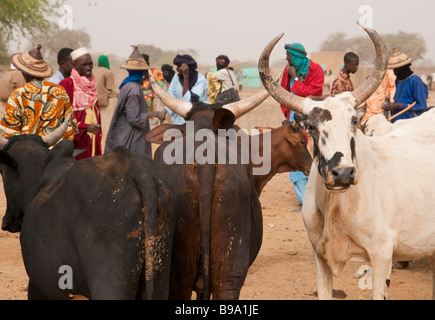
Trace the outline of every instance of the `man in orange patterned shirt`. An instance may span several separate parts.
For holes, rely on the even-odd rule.
[[[39,44],[36,49],[27,52],[15,54],[11,56],[11,62],[17,69],[21,71],[26,81],[25,85],[14,90],[9,98],[5,108],[5,113],[0,123],[0,137],[5,138],[15,135],[28,134],[34,134],[43,136],[53,131],[62,124],[69,114],[74,113],[68,96],[64,88],[58,85],[42,80],[51,76],[53,72],[51,68],[44,60],[40,51],[41,47]],[[73,115],[65,134],[62,139],[72,140],[77,131],[77,124]]]
[[[352,92],[354,88],[353,84],[350,78],[350,74],[356,73],[358,69],[359,65],[359,56],[352,52],[347,52],[344,57],[344,67],[340,71],[338,76],[332,84],[331,89],[331,94],[334,95],[347,91]]]

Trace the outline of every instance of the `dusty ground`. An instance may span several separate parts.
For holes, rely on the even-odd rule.
[[[297,204],[292,185],[289,181],[288,173],[283,173],[275,176],[264,189],[260,199],[263,208],[264,224],[264,234],[262,247],[256,260],[248,272],[248,276],[241,293],[241,300],[315,300],[316,285],[314,269],[311,253],[311,246],[308,240],[302,220],[300,212],[290,212]],[[7,300],[27,299],[27,283],[28,279],[22,261],[18,234],[10,234],[0,230],[0,300]],[[389,295],[390,299],[405,300],[427,300],[432,298],[432,276],[429,264],[424,258],[410,263],[409,268],[404,270],[393,269]],[[336,299],[357,300],[361,299],[368,300],[371,296],[371,291],[359,289],[359,279],[352,277],[362,264],[355,262],[349,262],[340,276],[334,279],[334,289],[338,291]],[[238,121],[240,126],[250,129],[255,126],[278,126],[282,120],[279,108],[272,98],[268,98],[260,107]],[[2,187],[0,185],[0,218],[5,213],[6,203]],[[255,90],[250,89],[242,91],[243,95],[253,94]]]

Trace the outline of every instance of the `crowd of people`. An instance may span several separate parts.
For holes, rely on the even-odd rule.
[[[134,152],[144,152],[151,156],[151,146],[143,138],[150,129],[150,119],[170,122],[183,125],[185,119],[163,105],[153,91],[149,79],[151,73],[159,86],[177,99],[188,102],[216,103],[220,94],[231,89],[237,93],[242,89],[243,73],[236,75],[227,55],[217,55],[216,60],[216,72],[199,73],[197,61],[189,54],[176,55],[171,64],[164,64],[160,70],[150,66],[149,56],[134,47],[131,55],[121,67],[128,71],[128,75],[117,89],[107,55],[101,55],[95,68],[90,52],[85,48],[61,48],[57,54],[58,70],[54,75],[52,69],[44,60],[39,46],[31,51],[11,55],[11,69],[5,72],[0,80],[0,100],[7,101],[4,109],[0,108],[0,136],[5,138],[18,134],[36,134],[42,136],[54,130],[73,112],[73,117],[63,139],[73,140],[75,148],[85,150],[77,156],[78,160],[107,153],[122,145]],[[421,114],[427,107],[428,90],[426,85],[411,69],[411,58],[394,48],[388,66],[388,70],[382,83],[377,90],[364,104],[367,109],[363,122],[374,115],[383,113],[393,121],[415,117]],[[322,97],[325,73],[321,65],[311,60],[302,43],[285,44],[287,64],[282,73],[281,87],[301,97]],[[344,55],[343,66],[331,87],[331,96],[355,89],[350,76],[358,71],[360,57],[352,51]],[[290,172],[290,180],[294,185],[298,206],[293,211],[301,210],[308,177],[301,172]],[[284,117],[294,122],[294,113],[281,106]],[[112,110],[108,106],[111,98],[116,98],[116,107]],[[106,146],[101,146],[104,134]]]

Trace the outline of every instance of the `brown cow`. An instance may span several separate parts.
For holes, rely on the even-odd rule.
[[[211,105],[200,103],[190,104],[171,97],[159,87],[151,75],[151,83],[154,90],[164,104],[185,118],[187,122],[182,125],[162,125],[148,132],[146,139],[152,143],[162,143],[155,153],[155,161],[164,180],[177,197],[178,215],[174,237],[169,299],[191,299],[192,291],[196,290],[203,299],[238,299],[248,269],[258,254],[262,240],[262,215],[260,203],[252,182],[249,165],[241,163],[241,148],[235,148],[228,139],[216,139],[219,129],[232,129],[236,118],[258,105],[269,96],[264,92],[250,98],[227,105],[223,109],[219,103]],[[207,162],[202,162],[198,156],[204,153],[202,140],[198,140],[199,133],[203,133],[210,147],[226,151],[226,156],[232,154],[237,160],[235,164],[223,163],[219,162],[216,155],[207,155]],[[173,155],[181,150],[182,156],[180,160]]]
[[[263,142],[269,140],[262,137],[265,133],[270,135],[270,160],[271,160],[269,173],[264,174],[253,174],[252,177],[255,189],[259,197],[266,184],[278,173],[293,171],[301,171],[308,176],[312,163],[312,159],[307,147],[307,138],[305,135],[295,123],[288,120],[284,120],[279,128],[265,127],[255,127],[260,131],[259,144],[260,156],[263,156]],[[257,164],[250,157],[250,169],[252,174],[254,168],[262,165],[262,163]],[[253,137],[249,136],[250,140]]]

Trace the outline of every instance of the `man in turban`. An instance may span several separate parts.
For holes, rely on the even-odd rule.
[[[324,72],[320,65],[307,58],[307,54],[302,44],[299,43],[285,44],[287,65],[284,70],[281,82],[281,86],[285,89],[300,97],[317,96],[323,96]],[[298,171],[296,172],[290,172],[290,181],[293,182],[298,204],[298,206],[292,211],[300,211],[302,207],[305,190],[308,179],[309,177]],[[285,107],[281,106],[282,111],[287,119],[294,122],[294,111],[291,111]]]
[[[97,97],[97,86],[95,78],[92,73],[93,65],[92,57],[86,48],[79,48],[71,53],[71,57],[74,63],[74,67],[71,71],[71,76],[61,81],[60,85],[64,87],[68,94],[73,106],[74,112],[78,125],[79,132],[75,135],[73,140],[75,149],[86,150],[75,158],[78,160],[91,157],[102,154],[101,142],[102,136],[101,131],[100,110]]]
[[[396,77],[395,86],[396,84],[396,89],[394,97],[394,103],[389,103],[387,102],[383,109],[386,111],[391,111],[392,116],[398,114],[393,120],[393,122],[403,119],[408,119],[416,117],[422,114],[427,108],[428,89],[426,84],[421,79],[421,78],[412,71],[411,66],[412,59],[395,48],[393,48],[391,56],[388,63],[388,69],[392,69]],[[410,109],[400,114],[403,110],[415,102],[415,105]]]
[[[168,94],[178,99],[191,103],[198,102],[209,103],[207,92],[208,88],[208,82],[204,75],[201,74],[196,71],[197,67],[197,63],[191,56],[186,54],[187,55],[178,55],[174,58],[173,62],[176,67],[177,74],[174,76],[168,89]],[[181,124],[186,123],[184,119],[173,111],[166,107],[167,112],[171,115],[174,124]]]
[[[207,75],[207,79],[209,83],[208,95],[210,103],[216,103],[217,101],[216,97],[219,93],[227,90],[233,88],[237,91],[239,87],[239,84],[233,68],[229,66],[230,61],[227,55],[220,55],[216,58],[216,62],[217,72],[209,72]]]

